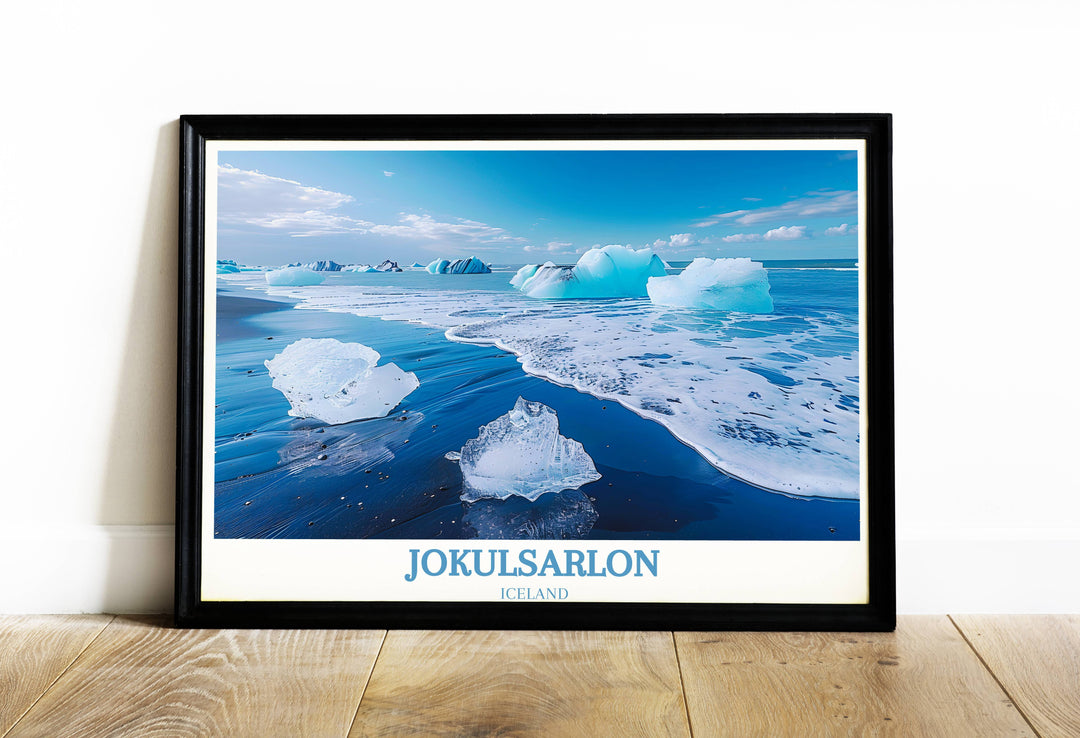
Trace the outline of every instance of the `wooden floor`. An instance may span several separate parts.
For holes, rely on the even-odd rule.
[[[958,736],[1080,736],[1080,616],[905,616],[893,634],[614,632],[269,631],[186,631],[170,629],[164,619],[118,616],[0,616],[0,736],[439,736],[831,736],[835,735]]]

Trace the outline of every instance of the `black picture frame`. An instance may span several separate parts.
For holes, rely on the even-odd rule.
[[[182,627],[253,627],[656,630],[781,630],[886,631],[895,628],[895,567],[893,371],[891,117],[887,114],[691,115],[193,115],[180,117],[179,283],[175,625]],[[203,506],[204,480],[204,298],[208,277],[205,263],[207,143],[214,141],[447,141],[650,140],[767,140],[855,139],[865,142],[866,222],[860,223],[866,243],[864,270],[867,389],[863,399],[869,430],[862,442],[867,463],[865,494],[868,501],[868,601],[854,604],[721,602],[427,602],[374,600],[353,601],[206,601],[201,595]]]

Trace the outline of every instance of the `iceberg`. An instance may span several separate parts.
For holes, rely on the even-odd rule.
[[[216,274],[226,274],[239,273],[241,269],[234,260],[217,260],[216,265]]]
[[[400,272],[404,271],[395,262],[388,259],[375,267],[375,271],[386,272]]]
[[[649,249],[634,250],[620,245],[609,245],[601,248],[593,248],[583,254],[575,266],[556,265],[550,262],[540,266],[528,265],[517,272],[510,283],[529,297],[550,299],[643,297],[647,295],[647,282],[650,277],[667,275],[663,261]]]
[[[531,402],[519,397],[513,409],[480,428],[478,437],[467,441],[461,450],[460,463],[464,481],[461,499],[467,503],[487,498],[506,499],[514,495],[533,501],[546,493],[574,489],[601,478],[591,458],[579,442],[560,435],[557,415],[553,409],[539,402]]]
[[[415,262],[408,267],[406,268],[413,269],[423,269],[424,265]]]
[[[265,279],[270,286],[308,286],[321,284],[324,280],[324,276],[305,267],[284,267],[284,268],[272,270],[265,273]]]
[[[466,259],[457,259],[453,261],[445,259],[438,259],[433,261],[425,267],[428,272],[434,274],[481,274],[491,273],[491,268],[477,257],[473,256]]]
[[[369,418],[384,417],[420,384],[414,373],[404,371],[394,364],[376,366],[381,354],[361,343],[343,343],[334,339],[317,339],[305,338],[288,345],[282,352],[264,363],[270,374],[273,387],[281,391],[291,405],[289,415],[304,418],[314,418],[333,425]]]
[[[365,264],[359,264],[355,265],[349,265],[341,267],[343,272],[352,272],[369,273],[378,271],[375,267]]]
[[[679,274],[671,276],[656,276],[648,278],[647,289],[651,301],[656,305],[734,311],[759,314],[773,312],[773,305],[767,273],[763,265],[748,258],[696,258]]]
[[[305,268],[314,271],[341,271],[343,266],[331,260],[319,260],[314,262],[289,264],[288,267],[296,267]]]

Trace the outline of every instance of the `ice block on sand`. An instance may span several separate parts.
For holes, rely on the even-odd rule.
[[[462,500],[469,501],[490,498],[506,499],[515,494],[533,501],[545,493],[577,488],[601,477],[581,443],[560,435],[557,414],[553,409],[539,402],[531,402],[519,397],[513,409],[480,428],[479,436],[466,442],[461,450],[460,463],[464,481]]]
[[[369,418],[384,417],[420,384],[414,373],[404,371],[394,364],[377,365],[381,355],[369,346],[358,343],[343,343],[333,339],[316,339],[304,338],[289,345],[272,359],[265,362],[275,388],[282,392],[291,405],[289,415],[305,418],[314,418],[332,425]]]

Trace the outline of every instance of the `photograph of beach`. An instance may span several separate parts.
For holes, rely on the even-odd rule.
[[[214,285],[213,536],[218,539],[262,539],[859,541],[864,507],[861,469],[860,154],[852,149],[782,147],[529,149],[527,142],[511,148],[374,148],[354,150],[221,150],[211,179],[216,250],[208,254],[207,279]]]

